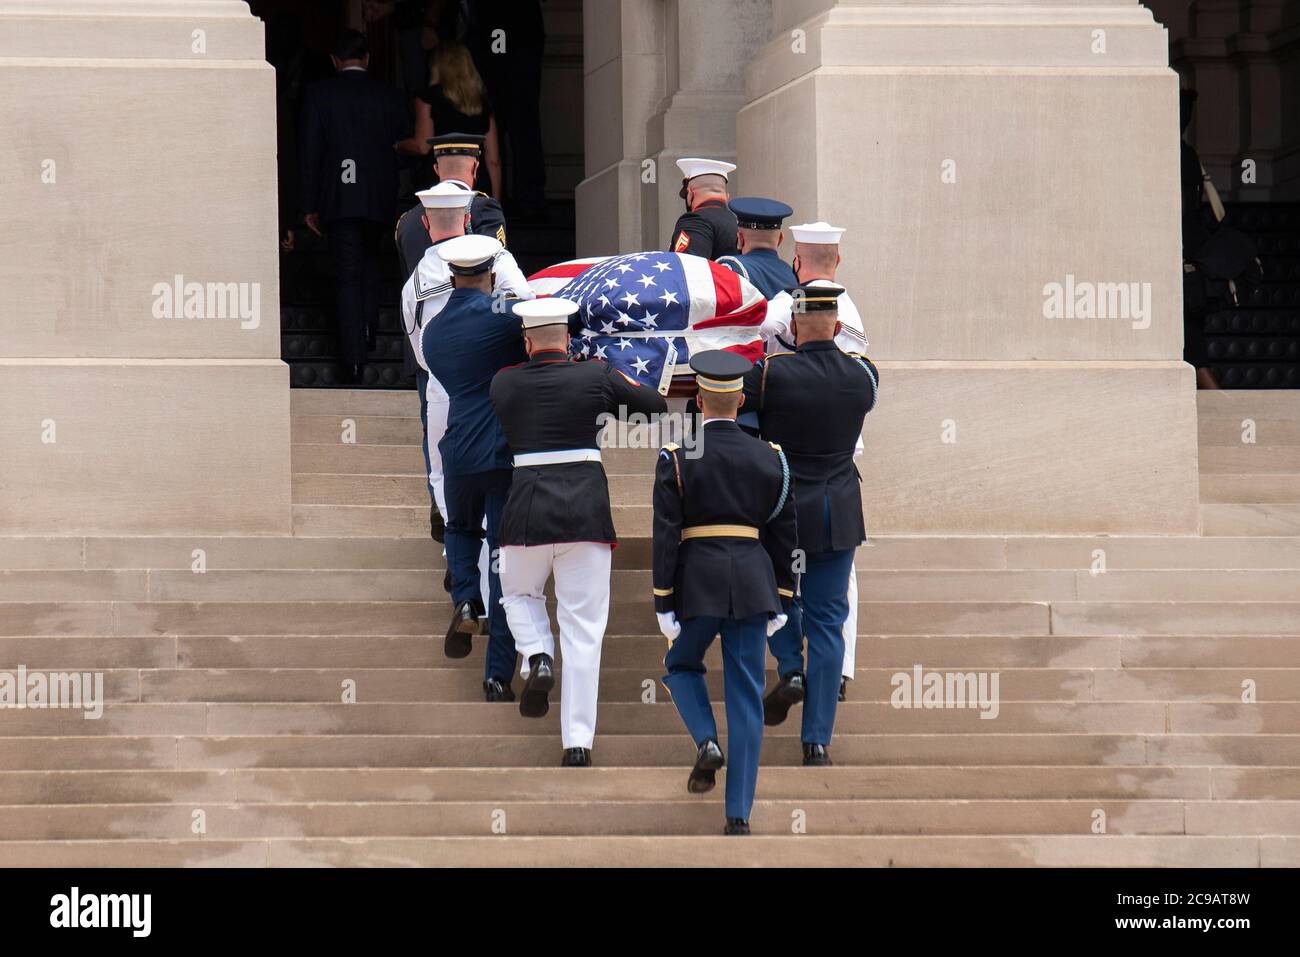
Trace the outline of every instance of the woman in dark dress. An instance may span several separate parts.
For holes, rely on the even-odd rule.
[[[431,149],[427,142],[430,137],[455,131],[485,136],[483,162],[480,166],[476,188],[493,196],[501,195],[501,164],[497,128],[483,83],[466,48],[457,41],[440,42],[434,52],[429,86],[418,94],[415,103],[414,137],[398,144],[399,150],[410,155],[430,157]],[[431,160],[420,168],[418,189],[436,182]]]

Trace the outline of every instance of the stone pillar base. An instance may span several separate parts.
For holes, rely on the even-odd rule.
[[[881,401],[864,425],[865,454],[859,461],[868,534],[1190,534],[1199,528],[1194,370],[1182,362],[894,362],[881,362]]]
[[[287,365],[275,360],[0,359],[0,407],[5,410],[0,440],[0,535],[180,535],[287,534],[291,532],[289,402]]]

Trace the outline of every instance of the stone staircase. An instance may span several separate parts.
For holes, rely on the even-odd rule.
[[[1078,865],[1300,865],[1300,528],[1289,523],[1300,460],[1300,397],[1293,392],[1201,394],[1206,535],[1183,537],[900,537],[876,539],[859,551],[860,633],[857,676],[838,718],[833,769],[800,768],[796,719],[767,734],[752,839],[722,838],[721,790],[699,799],[683,787],[693,750],[660,682],[663,648],[649,605],[648,451],[612,449],[606,457],[623,542],[615,553],[614,598],[604,653],[595,769],[562,769],[556,716],[526,722],[514,706],[481,701],[479,652],[460,662],[442,657],[441,634],[451,610],[441,587],[443,561],[428,538],[415,395],[396,391],[293,391],[294,538],[0,538],[0,671],[102,671],[108,703],[99,721],[69,710],[0,710],[0,865]],[[890,705],[892,675],[926,671],[998,672],[1001,704],[994,720],[967,709],[903,710]],[[1255,418],[1258,442],[1240,448],[1240,419]],[[1257,703],[1243,703],[1243,683],[1256,689]]]

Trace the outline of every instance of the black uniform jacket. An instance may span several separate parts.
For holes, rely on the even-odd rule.
[[[854,548],[865,540],[859,476],[852,457],[865,416],[875,405],[878,389],[878,371],[865,356],[843,352],[830,340],[802,344],[795,353],[769,355],[746,374],[744,410],[757,412],[761,437],[783,447],[795,480],[800,548],[807,553]]]
[[[692,254],[715,260],[722,256],[737,253],[737,219],[722,200],[708,200],[680,217],[675,224],[669,248],[671,252]]]
[[[502,369],[492,381],[491,399],[514,456],[535,452],[597,448],[598,436],[606,416],[618,416],[621,409],[646,415],[666,411],[666,400],[655,391],[639,384],[600,360],[573,362],[562,352],[535,352],[526,363]],[[510,493],[502,515],[499,540],[502,545],[526,546],[572,542],[616,542],[605,472],[599,461],[514,467]]]
[[[653,583],[656,612],[675,611],[680,620],[703,616],[741,619],[755,614],[780,612],[792,598],[795,582],[796,515],[793,505],[793,484],[785,468],[779,448],[746,434],[730,420],[716,420],[705,423],[695,452],[671,445],[662,449],[657,462],[653,495]],[[698,526],[741,525],[759,530],[759,537],[716,536],[683,537],[684,531]]]

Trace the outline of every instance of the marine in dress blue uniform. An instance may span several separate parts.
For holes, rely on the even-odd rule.
[[[781,724],[791,705],[805,699],[801,736],[805,765],[830,765],[829,747],[833,731],[844,655],[843,627],[848,614],[847,590],[856,547],[866,538],[854,452],[865,416],[876,404],[879,372],[865,355],[843,353],[833,339],[839,329],[836,308],[841,286],[807,285],[792,289],[797,351],[767,357],[745,376],[746,407],[756,413],[761,437],[782,446],[791,468],[798,519],[798,546],[807,562],[800,579],[800,593],[788,623],[772,636],[771,647],[778,660],[779,681],[764,701],[765,724]],[[805,675],[803,646],[806,637],[808,663]]]
[[[782,240],[782,223],[794,212],[790,206],[780,201],[758,197],[736,197],[729,202],[729,208],[736,216],[738,228],[738,253],[720,257],[717,261],[746,278],[770,300],[786,289],[798,285],[798,280],[791,266],[781,259],[778,250]]]
[[[669,251],[696,255],[712,260],[737,252],[737,228],[735,215],[727,207],[727,193],[728,175],[736,169],[735,165],[727,162],[700,158],[683,158],[676,162],[684,177],[679,195],[686,201],[686,211],[676,221],[670,240]]]
[[[572,361],[569,356],[569,323],[580,311],[575,302],[551,296],[517,304],[513,310],[521,320],[530,357],[526,363],[501,370],[492,382],[491,398],[514,457],[514,475],[500,526],[502,601],[523,665],[520,672],[526,679],[518,704],[523,717],[543,717],[549,710],[549,693],[556,683],[554,660],[556,645],[547,610],[546,583],[553,576],[560,644],[564,663],[560,708],[563,767],[589,767],[596,725],[601,650],[608,616],[612,551],[616,538],[598,436],[607,420],[626,412],[647,416],[666,411],[666,399],[600,360]]]
[[[762,698],[765,670],[765,635],[782,626],[793,598],[796,525],[790,474],[781,449],[744,433],[734,422],[736,409],[743,400],[742,377],[752,364],[734,353],[714,350],[691,356],[703,418],[698,455],[690,456],[673,444],[662,449],[657,461],[653,494],[653,591],[659,627],[669,642],[664,681],[698,751],[686,786],[692,794],[710,791],[724,762],[705,678],[704,656],[716,636],[721,635],[730,762],[725,794],[726,834],[746,834],[756,787],[763,729]]]
[[[491,404],[490,391],[493,378],[502,368],[526,360],[519,320],[491,294],[493,258],[503,250],[499,242],[487,236],[464,236],[442,242],[436,249],[450,268],[455,286],[435,325],[421,339],[427,368],[447,393],[449,402],[446,432],[438,445],[442,459],[447,512],[446,545],[455,611],[443,646],[448,658],[463,658],[471,652],[471,636],[488,633],[484,688],[486,700],[515,700],[510,685],[516,658],[515,648],[500,601],[501,589],[498,573],[489,563],[488,609],[483,608],[478,560],[485,533],[490,553],[497,551],[500,519],[510,488],[512,459],[507,440]]]

